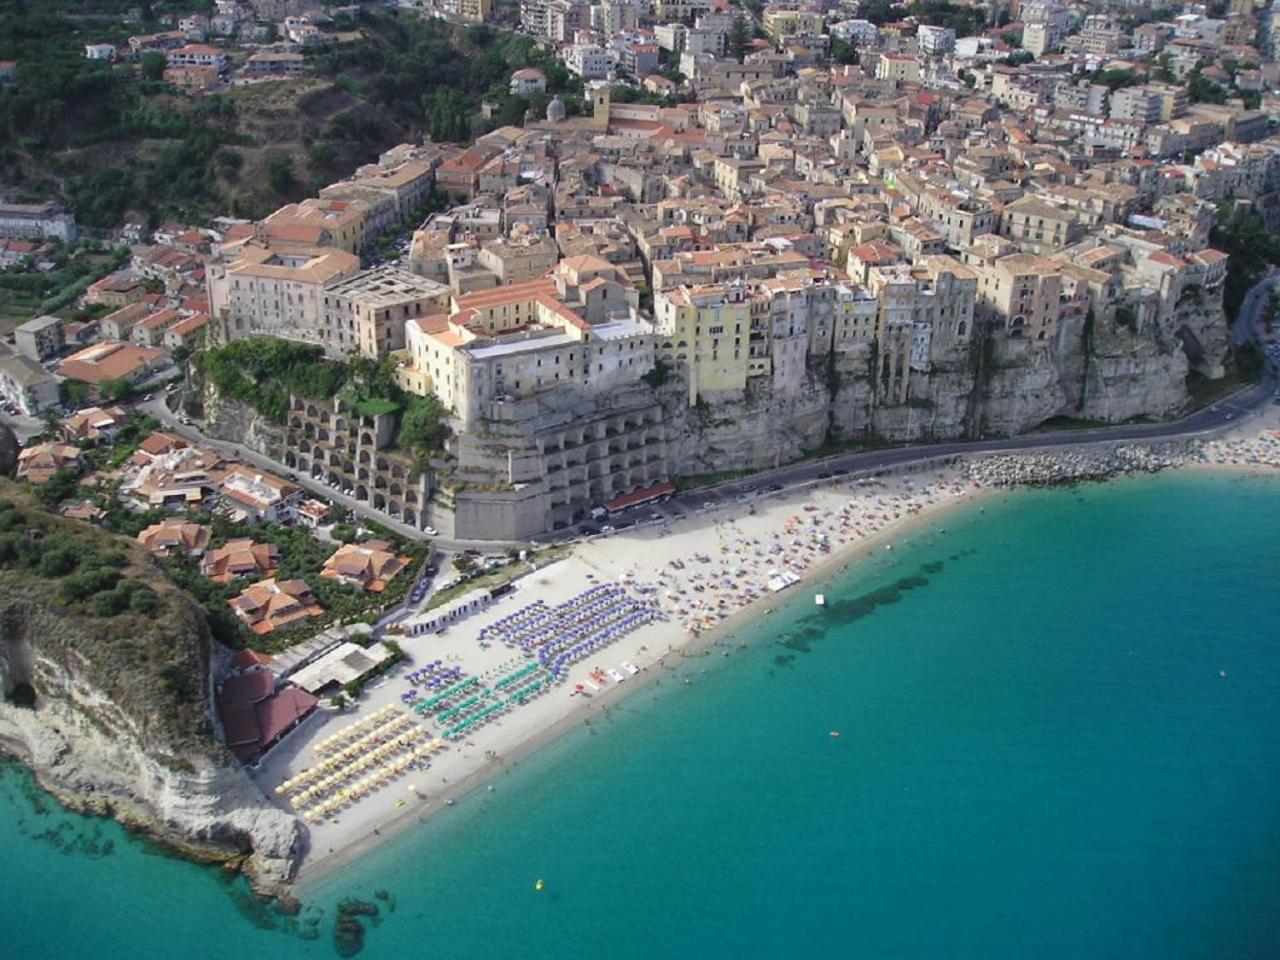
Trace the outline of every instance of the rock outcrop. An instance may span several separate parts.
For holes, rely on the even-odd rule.
[[[304,833],[298,820],[272,805],[217,739],[211,703],[211,668],[226,652],[213,641],[198,606],[166,579],[140,548],[87,526],[47,515],[24,503],[12,487],[0,485],[0,495],[21,505],[30,535],[69,537],[86,553],[110,550],[125,556],[123,573],[147,584],[158,596],[162,607],[153,615],[96,616],[58,597],[57,580],[11,564],[0,568],[0,745],[28,764],[46,789],[73,808],[112,816],[192,858],[243,868],[261,891],[277,891],[289,879],[301,853]]]

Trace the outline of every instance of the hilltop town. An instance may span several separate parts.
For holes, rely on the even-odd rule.
[[[1280,253],[1280,80],[1269,8],[1248,0],[1183,5],[1045,0],[769,3],[433,0],[338,6],[294,0],[218,0],[74,21],[86,74],[180,107],[187,124],[256,102],[263,117],[333,98],[357,161],[330,179],[316,140],[295,157],[226,131],[187,173],[231,184],[249,156],[277,205],[196,213],[222,195],[201,185],[199,204],[149,206],[127,194],[108,209],[67,185],[36,179],[17,152],[0,159],[0,418],[23,443],[0,515],[0,568],[14,585],[40,582],[44,614],[110,633],[168,609],[183,610],[194,669],[215,676],[214,725],[236,759],[258,765],[288,735],[366,707],[350,730],[406,728],[392,695],[366,692],[448,626],[489,609],[521,574],[549,568],[626,583],[638,566],[626,536],[674,566],[702,562],[701,531],[624,533],[640,514],[658,525],[687,518],[669,499],[727,482],[745,481],[724,499],[782,491],[750,475],[822,458],[921,443],[988,443],[1037,431],[1158,423],[1210,410],[1258,380],[1278,303],[1268,287]],[[981,471],[851,505],[826,490],[812,503],[751,504],[751,537],[803,535],[804,563],[781,573],[745,533],[737,542],[770,592],[792,585],[832,547],[812,512],[839,526],[846,546],[918,511],[960,501]],[[556,603],[608,619],[587,646],[636,629],[626,664],[654,665],[668,619],[692,636],[759,597],[750,589],[715,606],[679,599],[660,564],[645,588],[556,583]],[[453,720],[401,759],[414,769],[446,740],[563,682],[576,651],[517,670],[494,649],[459,688],[416,712]],[[0,61],[0,121],[32,124],[41,72],[29,62]],[[298,858],[298,824],[270,806],[271,869],[286,876]],[[260,776],[280,797],[321,777],[293,754]],[[447,641],[458,661],[519,629],[474,623]],[[411,93],[402,84],[442,49],[478,56]],[[381,102],[401,143],[357,132]],[[1189,459],[1182,449],[1114,460],[1166,467]],[[313,824],[347,802],[324,791]],[[586,539],[589,564],[563,544]],[[577,694],[603,680],[574,673]],[[15,624],[42,622],[24,606]]]

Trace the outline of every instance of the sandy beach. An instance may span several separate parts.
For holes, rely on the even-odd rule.
[[[389,746],[381,740],[368,741],[370,718],[412,717],[414,721],[388,731],[388,740],[410,733],[417,741],[399,750],[390,744],[390,761],[409,761],[415,748],[425,755],[310,826],[311,844],[298,879],[315,879],[411,823],[447,808],[537,748],[586,721],[620,697],[658,678],[678,662],[721,640],[741,622],[800,595],[813,602],[813,584],[873,550],[887,550],[918,526],[939,520],[947,509],[971,501],[982,492],[952,469],[869,481],[837,478],[789,491],[751,494],[728,507],[695,511],[676,521],[637,528],[578,545],[572,556],[518,579],[513,590],[486,609],[450,626],[443,634],[397,638],[411,659],[381,684],[365,692],[354,709],[318,711],[271,752],[252,774],[266,794],[288,809],[296,792],[281,793],[281,785],[313,773],[341,746],[352,744],[356,755]],[[630,598],[658,609],[663,618],[620,637],[567,667],[562,680],[455,740],[438,742],[449,725],[414,714],[401,697],[416,685],[408,676],[430,663],[489,684],[532,661],[503,643],[480,644],[481,631],[539,601],[550,607],[570,601],[595,584],[617,586]],[[341,733],[362,722],[366,726],[343,737]],[[339,737],[323,754],[316,748]]]
[[[657,523],[579,544],[570,557],[517,579],[514,590],[440,634],[398,638],[410,659],[384,681],[365,691],[353,709],[318,711],[273,751],[252,774],[265,793],[289,810],[298,791],[280,791],[280,785],[324,773],[340,782],[328,794],[335,810],[309,817],[310,847],[297,878],[304,883],[327,873],[408,826],[460,802],[548,742],[585,723],[622,696],[656,680],[774,606],[795,600],[811,603],[827,577],[878,550],[886,550],[921,527],[941,524],[948,510],[994,492],[969,479],[961,466],[875,479],[836,478],[777,493],[753,493],[726,507],[693,511],[677,521]],[[582,593],[597,585],[627,603],[654,609],[663,617],[617,637],[564,667],[562,676],[449,740],[448,714],[415,713],[403,698],[423,680],[422,670],[448,671],[442,688],[475,677],[473,690],[491,689],[536,662],[519,649],[493,640],[496,626],[528,616],[531,606],[585,603]],[[1270,471],[1280,468],[1280,413],[1267,413],[1195,448],[1179,464],[1186,467]],[[345,768],[317,769],[343,747],[355,758],[380,749],[388,758],[372,784],[367,780],[348,801],[337,796]],[[383,738],[370,725],[394,723]]]

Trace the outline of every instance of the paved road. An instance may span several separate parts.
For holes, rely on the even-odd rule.
[[[1277,390],[1277,368],[1268,364],[1263,382],[1177,421],[1077,430],[1049,431],[1018,436],[893,447],[843,454],[759,472],[743,479],[693,491],[674,497],[660,508],[660,516],[668,517],[709,504],[717,505],[764,486],[791,487],[824,479],[835,473],[859,475],[945,457],[1067,447],[1123,441],[1145,441],[1197,436],[1222,429],[1246,414],[1265,406]],[[180,423],[165,405],[163,395],[139,405],[173,431],[203,445],[214,448],[281,475],[292,474],[286,466],[240,445],[211,439],[194,426]],[[405,536],[419,538],[426,535],[317,480],[299,475],[296,483],[360,517],[371,519]],[[1262,310],[1266,303],[1273,278],[1269,276],[1249,290],[1232,330],[1237,344],[1260,338]],[[507,545],[485,541],[459,541],[440,538],[435,541],[438,549],[458,551],[469,549],[494,551]],[[536,542],[550,542],[576,536],[575,527],[538,536]],[[652,511],[646,507],[633,512],[641,517]]]
[[[156,417],[164,426],[165,430],[179,435],[200,445],[240,459],[282,477],[294,477],[294,472],[284,464],[258,453],[243,445],[215,439],[204,434],[197,426],[181,423],[165,404],[165,395],[157,395],[152,400],[139,402],[136,408]],[[364,504],[315,479],[297,474],[297,479],[291,481],[323,498],[348,510],[355,516],[372,520],[404,536],[411,538],[424,538],[422,532]]]

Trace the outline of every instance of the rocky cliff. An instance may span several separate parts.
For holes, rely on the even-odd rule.
[[[193,858],[242,868],[262,891],[276,890],[289,878],[301,852],[302,832],[299,821],[271,805],[215,737],[211,701],[211,666],[227,653],[212,640],[199,607],[172,585],[139,547],[87,526],[44,514],[6,482],[0,488],[7,514],[16,507],[24,519],[19,541],[0,545],[0,746],[29,764],[43,786],[71,807],[112,816]],[[34,563],[30,543],[71,544],[83,572],[90,556],[103,565],[116,564],[121,575],[154,591],[159,603],[151,612],[104,615],[90,604],[69,600],[52,563]]]
[[[266,456],[283,459],[285,430],[282,425],[272,422],[243,400],[222,396],[210,382],[197,382],[193,395],[196,401],[195,407],[202,419],[202,432],[215,439],[242,444]]]
[[[1058,416],[1117,423],[1141,417],[1168,418],[1185,411],[1189,397],[1187,382],[1190,371],[1220,376],[1227,352],[1226,325],[1219,298],[1182,306],[1173,317],[1136,331],[1110,317],[1097,322],[1080,318],[1064,321],[1053,342],[1043,343],[1007,337],[1002,330],[985,331],[965,349],[930,363],[927,370],[911,370],[906,402],[889,402],[873,377],[875,350],[869,344],[825,361],[811,362],[800,388],[781,392],[767,377],[752,380],[742,395],[708,395],[690,407],[687,386],[679,370],[659,392],[666,420],[669,467],[674,476],[774,467],[828,445],[918,442],[1022,434]]]

